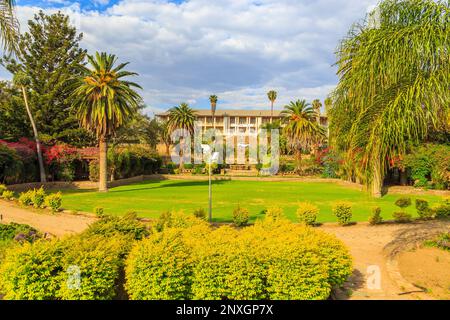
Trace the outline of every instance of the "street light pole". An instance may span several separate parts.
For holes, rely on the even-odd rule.
[[[211,173],[212,162],[210,159],[209,168],[209,222],[212,223],[212,190]]]
[[[208,166],[208,176],[209,186],[208,190],[209,206],[208,210],[209,222],[212,223],[212,180],[211,176],[212,172],[212,164],[213,162],[218,160],[219,154],[220,153],[216,152],[212,153],[211,146],[210,146],[206,144],[202,144],[201,146],[203,150],[203,151],[207,156],[207,160],[206,162]]]

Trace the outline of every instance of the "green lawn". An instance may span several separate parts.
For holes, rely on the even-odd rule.
[[[298,201],[309,201],[320,207],[319,222],[331,222],[336,220],[331,210],[334,201],[345,200],[353,203],[353,221],[367,221],[373,206],[380,206],[382,210],[383,219],[391,219],[393,212],[399,209],[393,204],[401,195],[387,195],[380,199],[371,198],[368,194],[351,188],[331,183],[319,182],[292,182],[286,181],[280,182],[258,181],[213,181],[213,219],[218,222],[232,221],[232,211],[238,204],[249,209],[252,221],[262,216],[261,211],[268,206],[281,206],[289,218],[295,220]],[[150,181],[111,189],[108,193],[76,190],[64,191],[63,202],[64,209],[88,212],[93,212],[95,207],[103,207],[107,214],[123,214],[128,211],[136,211],[140,217],[156,218],[163,212],[169,210],[181,210],[190,214],[196,208],[203,207],[206,211],[208,203],[208,181],[168,180],[161,181]],[[441,201],[441,197],[437,196],[424,195],[422,196],[410,196],[413,200],[418,197],[428,200],[431,204]],[[415,215],[414,203],[407,211]]]

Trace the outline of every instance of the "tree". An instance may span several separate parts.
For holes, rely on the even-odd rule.
[[[185,131],[185,134],[188,133],[192,136],[193,134],[196,117],[196,112],[186,103],[182,103],[178,106],[174,107],[169,110],[168,127],[171,133],[175,130],[178,129]],[[183,167],[183,161],[184,139],[180,138],[179,144],[180,148],[180,161],[179,168],[182,169]]]
[[[10,53],[13,52],[13,53],[17,52],[17,44],[19,33],[19,23],[15,17],[14,10],[14,0],[0,0],[0,40],[4,50]]]
[[[17,141],[23,137],[33,137],[31,125],[28,125],[29,118],[28,120],[27,113],[23,111],[26,110],[20,88],[13,86],[11,82],[7,81],[0,81],[0,140],[13,141]]]
[[[365,181],[374,196],[381,196],[383,181],[391,159],[404,156],[410,143],[418,143],[426,138],[431,128],[435,128],[446,118],[438,115],[449,114],[450,94],[448,87],[450,80],[450,61],[449,57],[450,37],[450,3],[441,1],[421,0],[388,0],[381,3],[378,8],[367,17],[365,21],[354,25],[347,38],[342,41],[337,53],[337,59],[339,82],[333,96],[334,105],[331,111],[331,130],[333,143],[350,157],[361,153],[361,160],[353,165],[359,165],[366,176]]]
[[[16,72],[14,79],[14,83],[21,89],[25,106],[33,131],[35,141],[36,145],[36,152],[37,154],[40,173],[40,180],[42,183],[46,182],[46,177],[44,165],[41,145],[38,132],[28,101],[27,89],[25,88],[30,84],[30,80],[25,73],[21,72]]]
[[[332,103],[332,99],[331,97],[327,97],[324,101],[325,109],[326,113],[329,114],[327,113],[331,110],[333,102]]]
[[[322,104],[320,100],[318,99],[314,99],[312,102],[312,107],[316,113],[320,114],[320,110],[322,106]]]
[[[317,114],[315,110],[304,100],[298,100],[285,106],[281,114],[285,123],[284,132],[288,140],[290,146],[294,151],[297,161],[297,171],[301,171],[302,152],[309,150],[313,146],[321,142],[325,138],[324,130],[316,120]]]
[[[216,109],[218,98],[216,95],[211,95],[209,98],[211,106],[211,111],[213,119],[216,111]]]
[[[267,93],[267,94],[269,101],[270,99],[271,105],[271,117],[273,117],[273,107],[275,102],[277,98],[277,92],[273,90],[272,90]]]
[[[30,107],[32,112],[42,140],[47,143],[59,141],[78,146],[92,145],[95,141],[91,135],[78,125],[75,113],[71,111],[70,93],[67,87],[67,81],[72,77],[80,74],[81,67],[85,62],[86,51],[80,48],[79,44],[82,39],[82,34],[77,34],[76,28],[70,25],[69,17],[61,13],[46,15],[42,11],[35,15],[33,20],[28,21],[28,31],[19,37],[19,50],[15,59],[6,57],[2,60],[6,68],[14,74],[19,71],[24,72],[31,81],[27,87]]]
[[[169,159],[170,157],[170,153],[171,137],[171,133],[169,123],[170,122],[166,121],[160,124],[160,134],[159,134],[161,143],[164,143],[166,150],[166,154]]]
[[[123,70],[129,63],[123,63],[116,66],[117,56],[104,53],[97,53],[93,56],[88,56],[88,60],[91,66],[91,69],[85,67],[81,76],[74,78],[70,86],[72,88],[73,106],[75,110],[81,126],[95,134],[99,142],[99,147],[100,151],[99,158],[100,173],[99,178],[99,191],[107,191],[107,142],[116,132],[116,130],[131,120],[138,110],[141,99],[140,95],[132,88],[142,88],[137,84],[123,79],[123,78],[138,75],[136,73]]]

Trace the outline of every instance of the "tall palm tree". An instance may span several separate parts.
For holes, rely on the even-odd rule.
[[[295,154],[297,161],[297,172],[301,171],[302,151],[310,150],[314,146],[321,142],[325,137],[324,130],[316,120],[316,111],[304,100],[298,100],[294,102],[292,100],[290,104],[285,106],[281,114],[285,123],[284,132],[288,139],[289,144]]]
[[[46,182],[46,177],[43,158],[41,145],[38,132],[37,127],[28,102],[28,97],[26,88],[29,84],[30,80],[26,74],[22,71],[17,71],[14,76],[13,80],[14,84],[20,88],[22,92],[23,97],[25,106],[32,128],[35,140],[37,157],[38,161],[40,176],[40,180],[42,183]]]
[[[273,118],[273,107],[275,102],[277,98],[277,92],[273,90],[270,90],[267,94],[269,101],[270,99],[271,105],[271,118]],[[272,122],[272,119],[271,120]]]
[[[116,130],[124,124],[131,120],[138,110],[141,97],[133,88],[142,88],[137,84],[122,79],[129,76],[136,76],[136,73],[123,70],[129,63],[123,63],[116,66],[117,56],[105,53],[97,53],[93,56],[88,56],[88,60],[92,68],[84,68],[84,75],[73,80],[73,107],[76,108],[78,118],[82,127],[95,133],[99,141],[99,164],[100,168],[99,191],[107,191],[107,159],[108,139],[115,134]]]
[[[216,95],[211,95],[209,98],[211,106],[212,120],[214,125],[215,121],[215,115],[216,109],[218,98]]]
[[[374,196],[380,197],[384,177],[389,165],[389,159],[406,154],[408,143],[418,143],[425,139],[430,128],[435,128],[442,119],[438,114],[448,114],[450,106],[450,61],[449,57],[450,39],[450,1],[416,0],[387,0],[379,4],[376,27],[371,22],[370,15],[364,22],[355,25],[340,45],[337,53],[339,82],[333,95],[333,107],[330,113],[332,140],[338,148],[350,155],[354,154],[357,149],[362,151],[362,171],[367,175],[364,180]]]
[[[15,17],[14,10],[14,0],[0,0],[0,41],[2,46],[5,51],[10,52],[16,52],[19,33],[19,23]]]
[[[192,136],[193,134],[196,117],[196,112],[186,103],[182,103],[178,106],[174,107],[169,110],[168,125],[170,132],[172,132],[177,129],[181,129],[184,130]],[[181,137],[179,142],[180,148],[180,159],[179,168],[182,169],[183,167],[183,161],[184,153],[183,155],[184,145],[184,139]]]
[[[171,133],[169,127],[168,121],[164,121],[160,126],[160,140],[163,144],[164,143],[166,150],[166,155],[169,159],[170,155],[171,135]]]
[[[320,100],[318,99],[314,99],[311,105],[314,110],[316,113],[316,119],[319,123],[320,121],[320,116],[322,104]]]

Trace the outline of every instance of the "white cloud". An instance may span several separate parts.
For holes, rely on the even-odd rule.
[[[268,108],[266,93],[269,89],[278,89],[278,105],[303,97],[311,100],[317,97],[323,100],[336,83],[334,63],[334,51],[340,39],[345,36],[350,25],[364,16],[366,12],[378,0],[262,0],[258,1],[244,0],[192,0],[177,4],[161,0],[123,0],[103,12],[91,11],[79,13],[79,28],[84,34],[83,46],[91,52],[99,50],[117,54],[121,60],[130,61],[129,69],[141,73],[138,81],[144,88],[143,96],[153,112],[184,101],[191,102],[194,107],[205,107],[209,94],[214,93],[219,96],[219,107],[236,108],[244,107],[255,108]],[[20,6],[18,11],[22,24],[37,11],[38,7]],[[73,5],[65,10],[74,16],[79,8]]]

